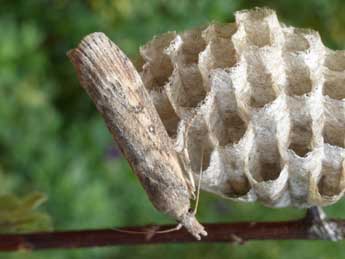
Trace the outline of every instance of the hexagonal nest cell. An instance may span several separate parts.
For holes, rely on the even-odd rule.
[[[147,89],[172,141],[176,143],[176,150],[186,171],[186,180],[189,170],[197,181],[202,169],[201,188],[219,195],[241,201],[260,201],[266,205],[276,207],[292,206],[303,207],[332,204],[341,198],[344,192],[345,126],[345,52],[330,50],[324,46],[317,32],[306,29],[293,28],[280,23],[274,11],[266,8],[256,8],[235,13],[236,22],[227,24],[213,24],[181,33],[171,32],[158,36],[141,48],[140,52],[144,63],[140,74]]]

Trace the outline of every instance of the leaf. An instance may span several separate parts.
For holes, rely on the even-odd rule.
[[[42,193],[36,192],[35,192],[28,195],[24,198],[23,198],[22,202],[22,206],[25,208],[30,209],[34,209],[36,208],[46,201],[47,199],[46,195]]]
[[[49,230],[52,228],[52,223],[51,219],[49,215],[45,213],[36,211],[37,207],[41,205],[47,199],[45,195],[41,193],[37,192],[33,192],[21,198],[19,198],[11,194],[0,195],[0,233],[10,233],[21,232]]]

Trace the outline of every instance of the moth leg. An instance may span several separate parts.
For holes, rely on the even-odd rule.
[[[326,240],[337,241],[342,239],[342,238],[341,234],[337,230],[332,223],[327,221],[327,216],[326,214],[321,207],[317,206],[312,206],[314,207],[308,208],[306,215],[306,220],[311,222],[312,223],[311,232],[320,238]]]
[[[169,232],[177,231],[181,229],[183,225],[180,223],[179,223],[174,227],[169,229],[163,230],[159,230],[159,226],[152,226],[143,231],[135,231],[117,228],[112,228],[112,230],[122,233],[133,234],[143,234],[145,235],[145,239],[148,240],[153,239],[151,238],[157,234],[171,233]]]
[[[193,175],[192,170],[189,164],[179,156],[178,157],[179,161],[182,166],[183,166],[185,174],[184,173],[185,179],[185,181],[189,192],[191,196],[191,199],[195,200],[196,199],[195,190],[196,190],[195,185],[195,181]]]
[[[193,172],[187,158],[188,157],[188,153],[185,148],[185,141],[187,129],[186,128],[186,122],[182,121],[179,126],[179,130],[183,133],[178,135],[175,144],[175,150],[177,153],[181,153],[185,155],[179,156],[177,156],[182,167],[183,165],[184,171],[185,181],[187,185],[187,187],[191,196],[191,199],[195,200],[196,199],[195,190],[196,190],[195,185],[195,181],[193,176]]]
[[[196,196],[195,191],[196,191],[194,178],[191,170],[187,170],[187,174],[188,178],[186,179],[186,183],[191,195],[191,197],[194,201],[196,198]]]
[[[202,147],[201,154],[201,159],[200,170],[198,178],[198,182],[196,192],[196,199],[194,208],[192,213],[195,215],[197,214],[197,211],[199,203],[200,194],[201,188],[201,184],[203,169],[204,150]]]

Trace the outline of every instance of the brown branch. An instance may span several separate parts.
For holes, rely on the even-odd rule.
[[[227,242],[243,243],[250,240],[288,240],[295,239],[314,240],[327,238],[317,231],[319,224],[307,216],[302,219],[289,221],[275,222],[245,222],[217,224],[203,224],[209,234],[200,241],[197,240],[184,229],[167,233],[154,233],[157,229],[162,230],[171,228],[174,226],[168,225],[153,227],[132,227],[115,229],[89,230],[54,232],[31,233],[25,234],[10,234],[0,235],[0,251],[35,250],[43,249],[60,248],[68,249],[72,248],[91,247],[122,245],[137,245],[171,243],[187,243],[202,242],[206,243]],[[345,233],[345,220],[340,220],[330,219],[323,222],[337,229],[338,233],[343,237]],[[129,233],[119,232],[124,230],[137,231],[146,233]]]

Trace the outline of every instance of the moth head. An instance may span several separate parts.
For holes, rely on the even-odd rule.
[[[195,212],[194,209],[190,208],[184,215],[182,215],[180,223],[197,239],[200,240],[201,238],[201,236],[207,236],[207,232],[205,230],[204,226],[199,223],[195,216]]]

